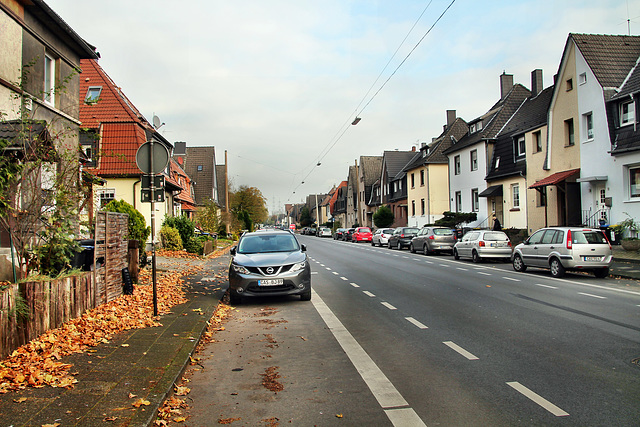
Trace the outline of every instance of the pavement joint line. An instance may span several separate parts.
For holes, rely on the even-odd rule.
[[[563,410],[526,387],[518,382],[509,382],[505,383],[517,391],[551,413],[556,416],[569,416],[569,414]]]
[[[451,341],[445,341],[443,343],[469,360],[479,360],[479,358]]]
[[[601,296],[596,295],[587,293],[579,292],[578,293],[578,294],[590,297],[601,299],[607,299],[607,297]]]

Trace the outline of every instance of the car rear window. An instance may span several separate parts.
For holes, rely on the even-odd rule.
[[[435,235],[442,236],[453,235],[453,230],[444,228],[440,229],[436,228],[437,229],[433,229],[434,236]]]
[[[483,239],[487,241],[504,241],[508,240],[508,236],[504,233],[496,232],[487,232],[489,233],[485,233]]]
[[[591,231],[577,231],[571,230],[571,237],[574,244],[609,244],[603,232],[595,230]]]
[[[370,234],[371,230],[369,228],[363,227],[364,228],[360,228],[359,227],[358,232],[369,232]]]
[[[417,228],[406,228],[402,231],[405,233],[418,233],[419,231],[419,229]]]
[[[287,234],[272,235],[254,235],[244,236],[239,243],[238,249],[238,253],[248,254],[251,253],[278,252],[288,252],[298,250],[299,246],[297,241],[293,235]]]

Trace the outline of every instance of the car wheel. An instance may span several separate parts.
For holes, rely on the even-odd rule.
[[[513,261],[512,266],[513,264],[513,269],[518,272],[522,272],[526,271],[527,267],[524,263],[520,255],[515,255]]]
[[[301,301],[310,301],[312,296],[311,290],[308,290],[310,291],[301,294],[300,297]]]
[[[414,247],[413,244],[414,243],[411,243],[409,249],[411,253],[415,253],[416,252]]]
[[[457,250],[455,248],[453,251],[453,255],[455,260],[459,260],[460,258]]]
[[[390,241],[388,241],[387,246],[389,249],[392,249],[392,246]]]
[[[595,277],[599,278],[603,278],[608,277],[609,273],[609,268],[607,267],[603,267],[605,268],[602,268],[594,270],[594,273]]]
[[[426,255],[430,255],[430,252],[429,252],[427,244],[424,244],[423,249],[423,254]]]
[[[565,272],[565,269],[561,263],[557,258],[553,258],[550,262],[550,271],[552,276],[556,278],[560,278],[564,276]]]
[[[472,261],[475,263],[479,263],[481,262],[481,258],[477,252],[478,251],[473,250],[472,253]]]
[[[402,250],[402,245],[400,241],[398,241],[397,246],[397,250]]]
[[[371,246],[375,246],[375,245],[373,241],[373,239],[371,242]]]

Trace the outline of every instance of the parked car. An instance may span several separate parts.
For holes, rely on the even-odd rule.
[[[334,240],[341,240],[343,239],[343,235],[346,230],[347,229],[341,228],[337,228],[333,236]]]
[[[355,230],[355,228],[349,228],[348,230],[347,228],[343,234],[343,236],[342,240],[347,241],[351,241],[351,237],[353,233]]]
[[[379,228],[373,233],[372,238],[371,245],[374,246],[378,245],[379,246],[387,246],[389,238],[394,231],[394,228]]]
[[[322,227],[318,229],[318,233],[317,236],[320,237],[327,237],[331,238],[332,237],[332,233],[330,228],[324,227]]]
[[[420,229],[416,227],[397,227],[394,231],[388,240],[387,244],[390,249],[393,248],[400,250],[404,247],[409,247],[412,239],[416,236]]]
[[[454,230],[444,227],[422,227],[415,238],[413,238],[410,245],[410,250],[413,254],[417,251],[422,251],[426,256],[434,253],[445,252],[453,253],[453,247],[456,242],[456,238]]]
[[[489,258],[495,258],[510,261],[512,252],[512,245],[507,235],[503,231],[480,230],[474,230],[465,234],[460,241],[456,242],[454,246],[453,253],[455,259],[466,258],[470,258],[476,263],[480,262],[484,259]]]
[[[522,243],[515,247],[512,258],[513,270],[524,272],[529,266],[536,267],[548,268],[553,277],[562,277],[566,270],[573,270],[592,271],[596,277],[602,278],[608,276],[609,268],[613,258],[611,245],[603,231],[596,229],[577,227],[549,227],[538,230]]]
[[[370,228],[368,227],[359,227],[357,228],[356,228],[352,235],[352,242],[358,243],[359,242],[371,242],[372,240],[372,233]]]
[[[244,297],[290,295],[300,295],[302,301],[307,301],[311,299],[311,276],[310,265],[307,258],[305,245],[300,245],[295,236],[288,231],[274,230],[259,232],[248,232],[241,237],[237,245],[231,249],[232,260],[229,269],[229,288],[230,302],[237,305]]]

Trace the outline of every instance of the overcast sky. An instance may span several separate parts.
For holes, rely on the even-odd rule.
[[[325,193],[347,177],[348,169],[360,155],[382,155],[384,150],[408,150],[441,134],[446,110],[453,109],[467,121],[484,114],[499,98],[499,74],[514,74],[514,81],[530,88],[530,72],[538,67],[543,70],[545,87],[551,85],[569,33],[628,34],[627,18],[633,35],[640,34],[640,2],[621,0],[545,0],[523,1],[432,0],[343,1],[273,0],[193,0],[188,2],[139,0],[45,0],[77,33],[100,51],[100,65],[150,122],[155,113],[166,124],[159,130],[170,142],[186,141],[188,146],[216,146],[217,163],[223,163],[227,149],[231,185],[257,186],[268,200],[269,211],[282,211],[284,204],[302,202],[307,194]],[[363,119],[357,126],[349,125],[357,114]]]

